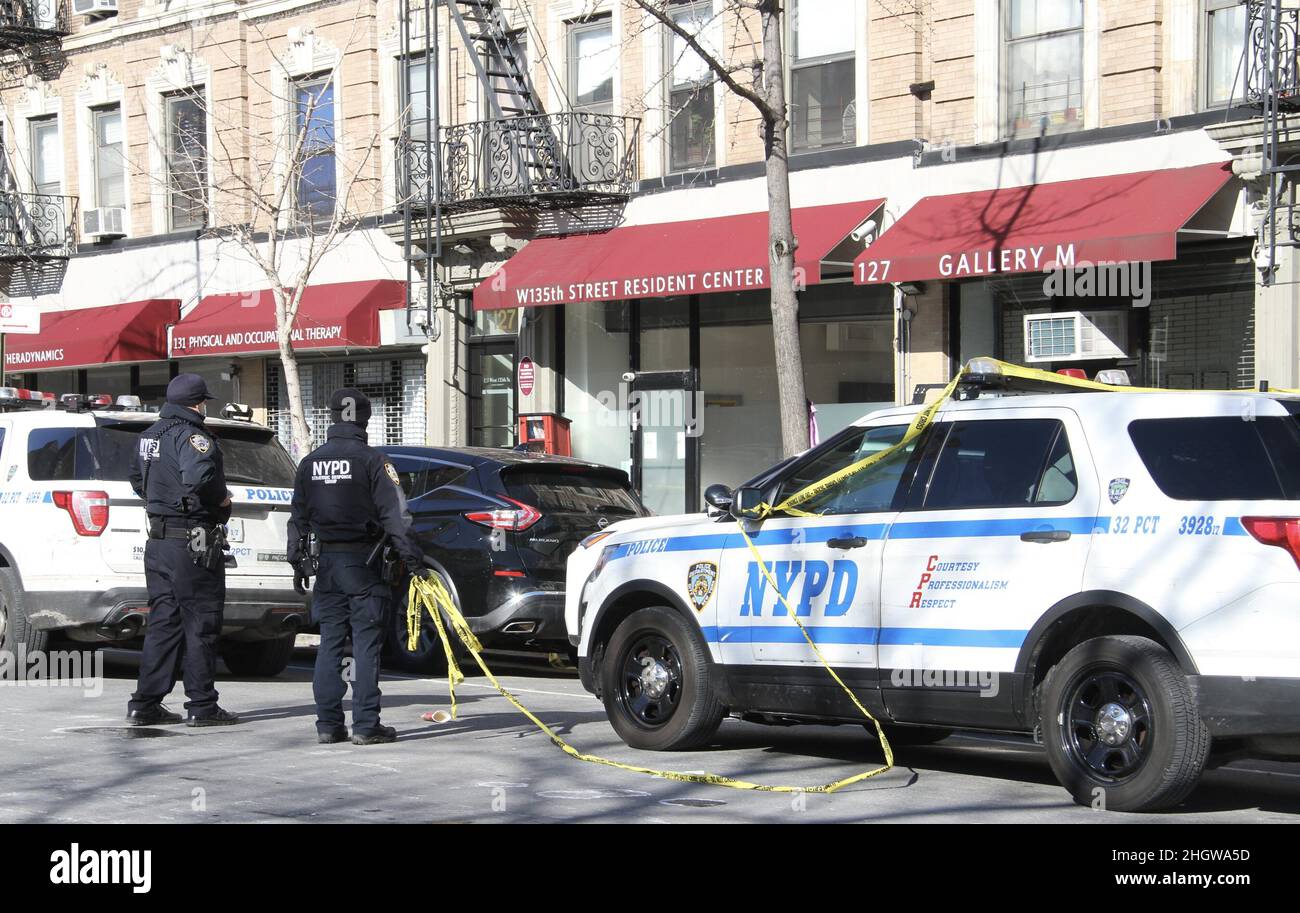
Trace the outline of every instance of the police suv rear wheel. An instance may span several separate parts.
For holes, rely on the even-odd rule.
[[[10,568],[0,568],[0,650],[14,655],[14,659],[0,665],[0,676],[22,678],[24,673],[24,664],[18,662],[19,644],[25,644],[25,652],[29,654],[46,651],[50,632],[37,630],[31,626],[25,607],[25,595],[16,573]]]
[[[1095,638],[1073,648],[1047,675],[1040,690],[1044,744],[1054,773],[1078,803],[1114,811],[1146,811],[1177,805],[1192,791],[1206,763],[1211,741],[1186,678],[1170,653],[1149,639],[1134,635]]]
[[[619,735],[630,747],[649,750],[681,750],[699,746],[714,735],[725,713],[709,674],[709,652],[700,632],[669,607],[654,606],[636,611],[619,625],[609,642],[601,667],[602,695],[610,721]]]
[[[220,656],[233,675],[244,677],[273,677],[280,674],[288,665],[295,645],[296,636],[291,635],[274,639],[250,642],[223,641],[219,646]]]

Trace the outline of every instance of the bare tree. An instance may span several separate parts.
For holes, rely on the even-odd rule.
[[[754,107],[761,119],[769,217],[769,257],[770,295],[780,407],[782,447],[788,457],[809,447],[809,424],[799,332],[795,263],[796,238],[793,233],[788,155],[788,109],[785,92],[782,43],[785,14],[783,0],[721,0],[720,13],[734,18],[738,24],[758,18],[762,37],[754,42],[755,56],[751,59],[728,60],[704,46],[698,35],[673,18],[671,0],[632,0],[643,12],[677,35],[700,59],[725,88]],[[748,83],[742,81],[744,73],[750,73]]]
[[[271,40],[250,26],[247,57],[269,62],[257,72],[245,71],[245,96],[224,101],[197,91],[188,94],[204,117],[191,136],[169,124],[152,140],[162,152],[165,166],[160,175],[145,169],[153,180],[163,182],[170,206],[190,205],[203,215],[202,236],[217,240],[218,252],[228,247],[260,270],[274,298],[276,339],[290,415],[292,456],[300,460],[313,446],[306,415],[294,338],[304,294],[320,264],[382,206],[375,165],[384,133],[376,115],[374,130],[356,131],[354,118],[345,137],[336,132],[335,100],[344,87],[339,74],[351,47],[365,32],[364,3],[359,3],[348,40],[338,46],[335,69],[308,79],[296,79]]]

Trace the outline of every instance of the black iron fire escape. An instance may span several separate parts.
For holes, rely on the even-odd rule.
[[[58,289],[75,245],[76,198],[26,190],[15,174],[15,163],[4,137],[0,136],[0,290],[10,297],[49,293]],[[48,79],[58,76],[64,65],[61,41],[68,33],[66,0],[0,0],[0,70],[4,84],[11,86],[29,78]]]
[[[501,4],[495,0],[405,0],[401,32],[405,60],[425,59],[423,86],[409,86],[409,69],[402,67],[401,98],[409,99],[413,90],[429,101],[419,113],[408,110],[397,145],[398,201],[403,217],[411,305],[426,308],[429,321],[435,306],[449,296],[436,277],[443,252],[444,220],[467,212],[495,209],[504,211],[573,210],[626,203],[636,183],[639,119],[600,113],[570,110],[547,113],[513,41]],[[440,123],[438,72],[438,10],[445,10],[447,27],[458,34],[490,114],[486,120],[447,124]]]
[[[1263,129],[1260,150],[1260,177],[1265,186],[1263,217],[1260,224],[1256,259],[1264,284],[1271,284],[1276,267],[1278,246],[1293,247],[1300,245],[1300,212],[1295,193],[1295,175],[1300,169],[1300,80],[1299,59],[1300,8],[1284,5],[1283,0],[1248,0],[1243,60],[1246,104],[1260,109]]]

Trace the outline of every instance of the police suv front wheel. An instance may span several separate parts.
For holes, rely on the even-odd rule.
[[[698,629],[670,608],[655,606],[636,611],[617,627],[606,648],[601,668],[601,694],[610,720],[618,735],[631,747],[649,750],[681,750],[699,746],[714,735],[725,713],[709,674],[709,651]]]
[[[1040,689],[1043,736],[1053,773],[1079,804],[1115,811],[1146,811],[1177,805],[1192,791],[1206,763],[1211,741],[1184,673],[1169,652],[1152,640],[1136,636],[1114,636],[1091,639],[1073,648],[1047,675]]]

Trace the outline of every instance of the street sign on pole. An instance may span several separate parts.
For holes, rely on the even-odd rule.
[[[38,334],[40,329],[40,311],[36,306],[32,305],[3,302],[0,306],[0,334]]]

